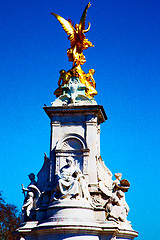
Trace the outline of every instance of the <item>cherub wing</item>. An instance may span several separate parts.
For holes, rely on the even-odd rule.
[[[62,17],[57,14],[53,13],[50,13],[55,16],[58,21],[59,21],[62,26],[64,30],[67,34],[68,35],[70,36],[70,40],[71,42],[74,38],[75,29],[74,28],[70,22],[66,20]]]
[[[80,20],[79,27],[79,31],[81,34],[84,29],[85,31],[85,21],[87,13],[88,8],[91,6],[90,2],[89,2],[83,12],[82,16]]]

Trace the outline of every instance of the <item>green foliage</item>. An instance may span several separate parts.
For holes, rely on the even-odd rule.
[[[16,238],[12,236],[12,232],[17,228],[20,222],[20,218],[18,216],[18,212],[17,207],[11,204],[7,204],[4,200],[2,196],[2,194],[0,191],[0,240],[15,240]]]

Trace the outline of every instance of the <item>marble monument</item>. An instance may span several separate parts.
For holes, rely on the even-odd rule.
[[[87,11],[90,6],[90,2],[84,10],[79,24],[73,25],[70,20],[66,20],[53,12],[52,14],[60,23],[67,34],[71,45],[67,51],[67,55],[69,59],[73,64],[72,68],[67,71],[63,69],[59,71],[60,75],[57,88],[54,92],[56,98],[50,105],[42,107],[50,119],[51,125],[50,156],[44,155],[44,163],[36,178],[34,173],[29,174],[30,182],[26,189],[22,184],[22,191],[24,195],[24,203],[22,207],[22,221],[19,227],[14,234],[17,239],[26,240],[46,240],[50,239],[61,240],[113,240],[117,239],[126,240],[133,239],[138,236],[138,233],[132,229],[131,223],[127,218],[129,207],[125,199],[125,194],[130,189],[130,184],[128,180],[122,178],[122,173],[115,173],[115,181],[111,172],[106,166],[100,154],[100,125],[106,121],[107,117],[104,109],[102,105],[98,105],[94,98],[97,93],[94,77],[95,69],[90,69],[86,74],[81,67],[86,61],[83,51],[94,45],[87,39],[85,35],[90,29],[90,22],[86,30],[85,23]]]

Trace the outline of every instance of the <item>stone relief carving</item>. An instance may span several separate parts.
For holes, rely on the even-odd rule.
[[[57,175],[57,183],[51,198],[51,202],[59,200],[68,199],[79,199],[83,198],[88,200],[89,202],[90,200],[90,196],[87,185],[86,185],[84,177],[80,169],[74,165],[74,161],[73,157],[67,157],[66,160],[66,165],[62,167]]]
[[[86,145],[85,141],[80,135],[76,134],[67,134],[63,139],[57,142],[56,151],[55,149],[56,154],[55,165],[55,174],[58,174],[61,168],[65,165],[66,161],[66,157],[70,157],[69,156],[74,158],[74,165],[79,168],[80,168],[83,173],[85,176],[87,182],[87,176],[86,176],[88,173],[87,169],[88,165],[88,160],[89,150]]]
[[[129,210],[128,204],[126,203],[125,199],[125,195],[123,191],[121,190],[117,190],[117,191],[113,193],[108,202],[106,206],[106,210],[108,214],[107,219],[110,220],[117,222],[120,221],[125,222],[127,221],[127,217]]]
[[[103,203],[102,205],[102,198],[101,194],[93,194],[92,197],[92,206],[97,208],[98,207],[102,207]]]
[[[106,166],[104,162],[101,157],[100,155],[97,159],[97,183],[95,186],[91,185],[90,188],[90,194],[91,192],[93,206],[96,208],[103,207],[101,208],[105,207],[106,203],[107,200],[112,196],[113,186],[112,174],[111,172]]]
[[[122,175],[121,173],[115,173],[115,178],[116,178],[113,182],[112,178],[112,174],[111,171],[107,168],[104,162],[100,156],[97,160],[97,169],[98,189],[94,188],[96,189],[91,193],[93,206],[96,208],[103,207],[105,208],[106,214],[106,220],[111,221],[118,222],[116,223],[122,222],[129,223],[127,219],[128,211],[129,213],[129,207],[125,199],[125,192],[127,192],[130,186],[129,180],[123,179],[121,181]]]
[[[117,180],[113,181],[113,191],[112,195],[107,202],[106,206],[107,220],[111,221],[120,222],[128,222],[127,217],[129,211],[129,207],[125,199],[125,192],[127,192],[130,186],[130,185],[129,181],[125,179],[121,180],[122,174],[120,173],[116,173],[115,175],[116,179]]]
[[[83,148],[83,147],[80,141],[74,138],[70,138],[72,137],[69,138],[63,142],[61,149],[64,150],[78,150]]]
[[[112,194],[113,184],[112,186],[113,182],[112,179],[112,175],[111,171],[107,168],[104,162],[101,157],[101,155],[97,160],[97,168],[98,182],[98,186],[101,191],[107,196],[111,196]]]
[[[22,186],[22,191],[24,195],[25,199],[24,198],[24,203],[22,207],[22,221],[30,221],[35,220],[35,214],[36,204],[41,194],[40,190],[36,187],[37,183],[35,180],[35,176],[32,172],[30,175],[29,173],[29,178],[31,181],[27,188],[24,188],[23,183]]]
[[[66,164],[60,169],[56,175],[55,182],[55,186],[52,192],[50,202],[62,201],[64,199],[77,199],[75,200],[86,199],[94,208],[104,207],[106,214],[106,220],[109,221],[129,223],[127,217],[129,210],[128,204],[125,199],[125,192],[127,192],[130,186],[129,180],[123,179],[121,181],[122,175],[121,173],[115,173],[115,181],[112,180],[112,175],[111,171],[107,168],[104,162],[101,157],[97,158],[97,190],[89,192],[85,177],[77,164],[77,160],[75,156],[67,156],[65,160],[66,160]],[[36,211],[37,206],[42,205],[43,201],[44,190],[39,190],[40,179],[40,175],[37,183],[33,172],[27,176],[29,176],[30,182],[27,188],[24,188],[22,183],[22,190],[25,196],[24,203],[22,207],[22,212],[23,222],[28,221],[32,221],[36,219]],[[65,149],[69,147],[70,148],[75,147],[75,141],[71,142],[67,140],[62,145]],[[44,173],[46,163],[48,167],[49,159],[45,153],[45,161],[44,168],[42,173]],[[78,148],[83,146],[76,145]],[[48,171],[46,174],[48,175]]]

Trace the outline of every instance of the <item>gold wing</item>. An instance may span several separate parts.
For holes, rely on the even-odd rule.
[[[74,28],[70,22],[66,20],[62,17],[57,14],[53,13],[51,13],[52,15],[56,17],[56,18],[60,23],[62,26],[64,30],[67,34],[68,35],[70,36],[70,40],[71,42],[74,38],[75,29]]]
[[[82,16],[80,20],[79,27],[79,33],[81,33],[84,29],[85,31],[85,20],[87,15],[87,11],[88,9],[91,5],[91,3],[89,2],[83,12]]]

